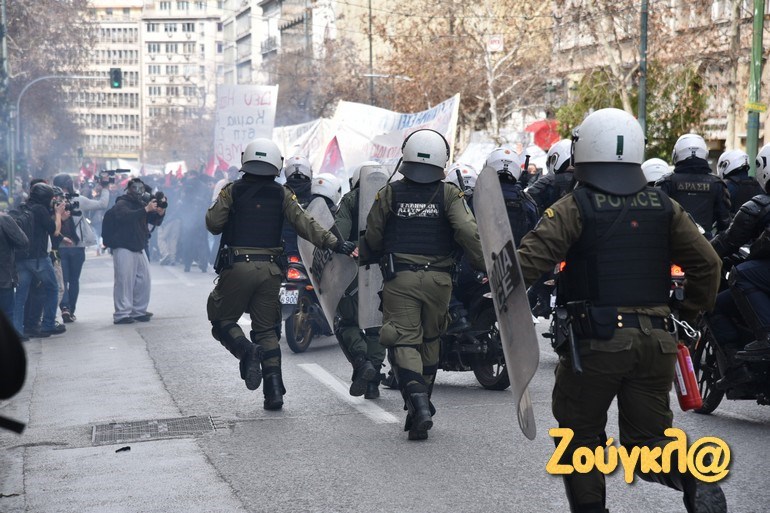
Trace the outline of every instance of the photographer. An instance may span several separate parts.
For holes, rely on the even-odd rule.
[[[85,248],[97,244],[96,235],[89,221],[83,216],[83,212],[102,210],[106,210],[110,199],[109,186],[109,175],[101,176],[101,191],[98,199],[91,199],[84,196],[79,196],[75,190],[72,178],[66,174],[61,174],[54,177],[53,183],[65,191],[66,195],[65,210],[70,212],[71,217],[62,223],[62,235],[65,237],[59,247],[63,277],[63,296],[59,305],[61,310],[63,321],[69,323],[76,320],[75,313],[79,290],[79,279],[85,260]]]
[[[128,182],[125,194],[117,198],[115,206],[105,214],[102,234],[105,244],[112,249],[114,264],[114,324],[126,324],[149,321],[152,314],[147,312],[151,288],[149,262],[145,251],[150,235],[148,225],[158,226],[162,223],[167,203],[162,193],[157,193],[153,196],[140,178],[133,178]]]

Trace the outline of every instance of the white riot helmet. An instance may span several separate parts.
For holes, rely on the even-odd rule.
[[[691,158],[699,158],[705,160],[708,158],[708,149],[705,141],[702,136],[692,133],[681,135],[675,144],[672,153],[672,161],[675,165],[684,160]]]
[[[657,158],[653,158],[644,162],[641,167],[648,184],[653,184],[663,177],[671,172],[668,165],[664,160]]]
[[[770,143],[761,148],[757,155],[756,162],[756,174],[755,178],[764,192],[767,193],[767,185],[770,180]]]
[[[717,172],[720,177],[725,177],[736,171],[747,169],[750,167],[748,154],[741,150],[730,150],[723,153],[719,158],[717,166]]]
[[[342,197],[342,189],[340,180],[335,176],[328,173],[321,173],[312,179],[311,188],[311,194],[314,195],[322,196],[330,200],[334,205],[338,205]]]
[[[456,162],[449,167],[445,180],[446,182],[455,184],[463,190],[474,189],[478,177],[478,173],[472,166]],[[463,182],[461,185],[458,180],[458,172]]]
[[[574,176],[576,180],[587,183],[609,194],[628,195],[639,191],[648,184],[640,167],[644,159],[645,138],[641,126],[631,114],[617,108],[604,108],[591,113],[573,133],[572,162],[575,168]]]
[[[250,174],[264,176],[278,176],[283,166],[283,158],[277,145],[269,139],[263,138],[259,138],[254,140],[247,145],[241,155],[241,171]]]
[[[547,154],[546,166],[549,173],[559,173],[564,171],[569,166],[571,155],[572,145],[572,141],[568,139],[563,139],[552,145]]]
[[[489,154],[484,164],[484,168],[492,168],[499,174],[509,175],[517,181],[520,177],[522,172],[521,163],[519,156],[515,151],[509,148],[500,147],[494,150]]]
[[[360,178],[361,169],[366,166],[379,166],[380,163],[373,161],[365,161],[355,167],[352,174],[350,183],[351,189],[355,188],[359,182]]]
[[[397,170],[405,177],[417,183],[430,183],[440,181],[445,177],[444,170],[449,159],[450,151],[449,144],[442,134],[434,130],[428,129],[420,129],[406,137],[402,146],[402,163]]]
[[[309,180],[313,177],[311,164],[308,158],[300,155],[296,155],[287,159],[285,166],[284,172],[286,179],[298,173],[304,176]]]

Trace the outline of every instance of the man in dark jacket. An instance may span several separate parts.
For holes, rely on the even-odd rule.
[[[148,224],[157,226],[161,224],[166,210],[157,206],[157,199],[149,199],[145,185],[138,177],[128,182],[125,194],[117,198],[114,208],[115,228],[111,245],[114,264],[114,324],[129,324],[136,321],[143,322],[149,321],[152,314],[147,312],[150,297],[151,283],[149,263],[145,250],[149,236]]]
[[[16,292],[14,310],[14,326],[20,334],[24,333],[25,306],[33,281],[40,281],[44,291],[43,316],[41,328],[35,335],[45,337],[66,331],[62,325],[56,325],[55,321],[58,299],[58,285],[53,266],[48,254],[48,242],[50,236],[59,236],[61,228],[61,218],[65,208],[64,203],[59,203],[53,208],[54,189],[46,183],[36,183],[30,190],[30,195],[25,207],[33,214],[33,231],[27,252],[17,256],[16,267],[19,280]]]
[[[15,251],[25,251],[29,244],[28,238],[12,218],[6,214],[0,212],[0,309],[8,320],[12,320],[14,315],[14,288],[17,282],[17,275],[15,265]]]

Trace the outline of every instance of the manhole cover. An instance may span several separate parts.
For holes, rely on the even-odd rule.
[[[145,441],[158,439],[184,437],[191,437],[215,430],[214,422],[210,416],[194,416],[182,418],[161,419],[94,425],[92,433],[92,441],[93,445],[111,444],[138,441]]]

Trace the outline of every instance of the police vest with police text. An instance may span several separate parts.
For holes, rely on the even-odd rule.
[[[271,179],[267,181],[255,181],[246,176],[242,179],[234,182],[231,191],[233,202],[231,208],[231,214],[226,232],[226,244],[231,247],[275,248],[282,246],[283,208],[284,191],[282,186]]]
[[[579,239],[568,251],[565,268],[559,275],[559,302],[588,301],[595,306],[645,306],[666,304],[669,300],[670,282],[670,227],[674,208],[666,194],[649,186],[629,196],[618,196],[607,194],[586,186],[578,188],[573,193],[581,215],[582,231]]]
[[[401,180],[391,184],[391,214],[387,220],[384,233],[384,250],[389,253],[404,253],[408,254],[446,256],[453,251],[452,240],[453,232],[445,213],[444,194],[445,182],[436,182],[423,184]]]

